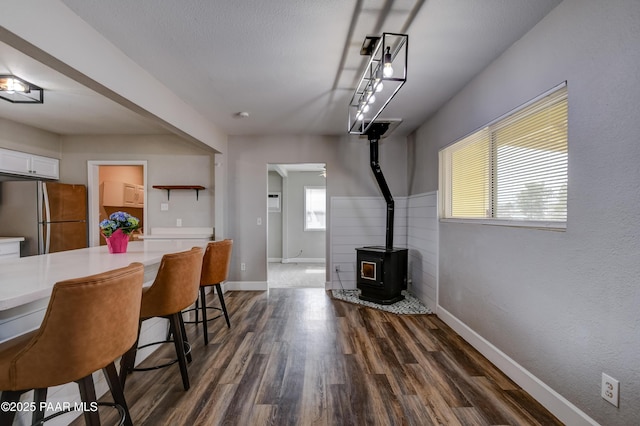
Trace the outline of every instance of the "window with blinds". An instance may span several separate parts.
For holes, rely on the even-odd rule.
[[[529,224],[536,222],[553,227],[564,227],[567,219],[567,123],[568,107],[566,84],[559,87],[440,151],[440,185],[442,217],[452,219],[475,219],[507,221],[510,226],[519,221]]]

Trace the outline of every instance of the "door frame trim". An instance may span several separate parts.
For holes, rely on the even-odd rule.
[[[143,223],[142,233],[146,233],[144,228],[148,225],[147,215],[148,217],[147,198],[147,160],[87,160],[88,204],[89,238],[89,247],[99,246],[100,242],[98,229],[99,211],[99,167],[110,165],[138,165],[143,167],[144,202]]]

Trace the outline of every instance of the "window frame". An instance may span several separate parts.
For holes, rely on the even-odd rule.
[[[439,221],[447,223],[469,223],[513,227],[519,227],[550,230],[565,231],[567,227],[568,215],[568,196],[566,207],[567,215],[565,221],[556,221],[534,220],[488,217],[489,213],[484,217],[452,217],[452,154],[454,150],[450,149],[457,144],[464,143],[471,137],[482,132],[488,133],[490,151],[495,149],[494,142],[491,136],[492,132],[508,123],[510,119],[525,109],[541,101],[545,98],[555,95],[560,97],[556,101],[564,100],[568,102],[568,91],[566,81],[512,110],[439,150]],[[487,201],[490,209],[493,204],[497,189],[490,177],[489,192]],[[568,124],[567,126],[567,192],[568,190]],[[494,167],[493,158],[489,163],[489,171]],[[491,152],[490,157],[496,154]]]
[[[306,232],[326,232],[326,219],[327,215],[326,196],[326,186],[310,185],[312,186],[305,185],[303,195],[303,230]],[[310,190],[319,190],[319,189],[323,190],[325,194],[325,198],[324,209],[325,218],[324,227],[321,228],[317,227],[309,227],[307,219],[307,191]]]

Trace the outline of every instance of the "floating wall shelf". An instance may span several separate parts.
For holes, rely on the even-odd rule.
[[[167,199],[170,200],[170,190],[196,190],[196,201],[199,197],[199,191],[205,189],[205,186],[195,185],[153,185],[153,189],[162,189],[167,191]]]

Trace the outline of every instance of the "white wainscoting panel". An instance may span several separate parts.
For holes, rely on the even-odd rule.
[[[330,267],[332,288],[356,289],[356,248],[367,246],[384,246],[386,242],[386,203],[383,197],[331,197],[330,204],[330,239],[331,243],[330,258]],[[394,197],[395,206],[394,217],[394,247],[407,247],[407,197]]]
[[[410,196],[408,200],[407,217],[407,240],[409,251],[409,277],[411,284],[409,288],[411,292],[434,312],[436,311],[438,294],[438,220],[437,191]]]

